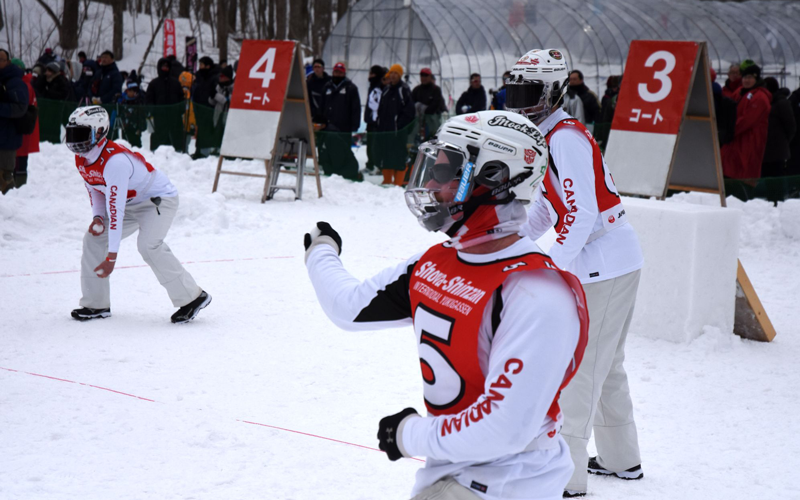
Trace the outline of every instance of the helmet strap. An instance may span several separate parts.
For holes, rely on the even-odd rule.
[[[449,208],[450,215],[452,216],[463,212],[463,217],[457,221],[447,230],[445,234],[452,238],[473,214],[477,211],[480,206],[489,205],[503,205],[511,203],[516,197],[515,193],[511,193],[502,199],[492,199],[518,185],[533,174],[531,169],[517,176],[480,195],[471,198],[464,203],[453,206]]]

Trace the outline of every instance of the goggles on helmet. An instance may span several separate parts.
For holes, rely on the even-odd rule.
[[[92,150],[97,143],[97,139],[93,128],[88,126],[71,124],[66,126],[66,145],[73,153],[80,154],[86,153]]]
[[[450,208],[468,200],[474,186],[474,157],[469,162],[467,153],[457,146],[435,140],[421,144],[413,167],[405,194],[406,202],[410,210],[418,219],[421,225],[430,231],[445,231],[455,220],[452,214],[458,213],[458,211],[451,212]]]

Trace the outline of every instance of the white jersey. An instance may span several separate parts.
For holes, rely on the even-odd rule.
[[[636,233],[630,224],[624,223],[610,230],[606,226],[598,208],[592,143],[584,135],[572,128],[557,129],[547,140],[553,164],[557,166],[558,177],[566,183],[567,189],[557,185],[558,195],[565,205],[573,207],[570,217],[574,216],[568,231],[563,233],[556,244],[550,249],[549,254],[555,263],[578,277],[583,284],[616,278],[639,269],[643,266],[644,259]],[[528,213],[528,221],[521,231],[535,241],[558,222],[559,217],[554,208],[543,196],[544,182]],[[560,108],[537,126],[546,136],[559,122],[572,118]],[[613,183],[609,174],[606,184]],[[624,216],[624,209],[617,217]]]
[[[470,413],[482,405],[477,418],[464,416],[464,412],[411,418],[398,431],[398,444],[405,456],[427,456],[426,466],[418,471],[412,496],[446,476],[450,476],[482,499],[559,499],[573,468],[568,448],[559,433],[561,416],[553,420],[548,413],[578,346],[581,327],[575,293],[556,270],[537,269],[509,274],[498,289],[489,291],[491,298],[478,318],[477,351],[470,356],[477,361],[486,383],[478,389],[481,393],[465,412]],[[428,262],[419,266],[420,254],[363,282],[357,280],[344,269],[335,249],[322,243],[312,250],[307,260],[308,272],[323,310],[336,325],[347,330],[370,330],[408,326],[421,321],[419,314],[412,322],[412,284],[417,291]],[[481,255],[458,252],[458,260],[477,267],[542,251],[529,238],[523,238],[500,252]],[[469,294],[461,292],[461,302],[449,299],[444,287],[429,293],[440,293],[452,308],[469,307]],[[424,392],[428,403],[430,387],[440,380],[427,381],[423,365]],[[429,344],[424,341],[419,344],[422,365],[424,356],[431,354]],[[493,402],[492,391],[501,392],[502,401]],[[505,271],[525,264],[514,264]],[[397,401],[398,410],[405,405]]]
[[[152,168],[133,153],[110,141],[104,141],[82,158],[78,157],[78,169],[83,177],[91,201],[93,216],[100,216],[106,218],[109,238],[108,249],[109,253],[118,252],[122,235],[122,230],[126,204],[135,205],[144,202],[151,203],[150,198],[160,197],[164,198],[177,196],[177,190],[164,173]]]

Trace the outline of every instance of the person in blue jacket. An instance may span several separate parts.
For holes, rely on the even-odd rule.
[[[10,62],[11,58],[8,51],[0,48],[0,192],[4,194],[15,185],[13,175],[16,163],[16,151],[21,147],[23,136],[18,130],[17,120],[25,114],[28,108],[29,95],[27,86],[22,79],[23,73],[21,69]]]
[[[121,94],[122,90],[123,79],[116,65],[114,55],[111,51],[107,50],[100,55],[100,70],[95,76],[95,82],[97,86],[93,83],[91,92],[92,104],[110,104],[115,103]]]

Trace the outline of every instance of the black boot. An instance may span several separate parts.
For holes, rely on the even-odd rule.
[[[613,472],[602,467],[597,460],[597,457],[590,457],[587,469],[590,474],[601,475],[612,475],[621,479],[630,480],[637,480],[643,478],[643,472],[640,464],[621,472]]]
[[[100,309],[93,309],[84,307],[82,308],[76,309],[71,312],[71,316],[75,319],[81,321],[86,321],[94,319],[102,318],[106,318],[111,315],[110,308]]]
[[[179,308],[177,312],[172,315],[171,320],[172,322],[177,324],[182,323],[186,323],[194,319],[200,311],[208,305],[212,300],[211,296],[204,291],[201,291],[201,294],[194,300],[188,304]]]

